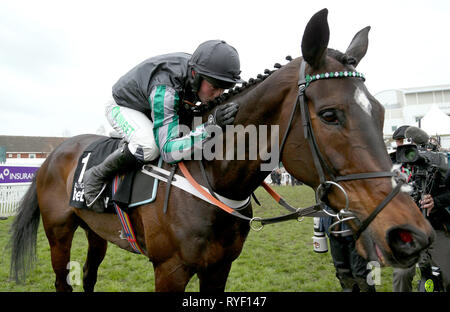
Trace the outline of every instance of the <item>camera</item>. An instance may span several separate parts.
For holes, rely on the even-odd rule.
[[[402,164],[404,168],[407,168],[411,175],[410,184],[414,190],[411,195],[416,203],[417,205],[423,195],[429,193],[435,180],[440,174],[443,179],[448,171],[448,158],[446,153],[440,152],[439,153],[437,145],[429,143],[429,137],[427,133],[419,128],[415,127],[408,127],[405,133],[405,137],[411,140],[416,144],[406,144],[397,147],[396,156],[396,162]]]
[[[448,158],[446,153],[431,150],[428,146],[423,147],[412,144],[405,144],[397,147],[396,157],[396,161],[399,163],[405,164],[405,163],[417,165],[422,168],[426,168],[430,167],[435,168],[441,172],[444,177],[448,169]]]

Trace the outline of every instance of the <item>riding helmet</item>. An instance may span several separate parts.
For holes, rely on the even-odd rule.
[[[226,89],[232,88],[235,84],[244,82],[239,75],[241,73],[239,56],[235,48],[231,46],[222,40],[209,40],[199,45],[189,60],[190,67],[194,69],[195,72],[199,74],[192,86],[194,91],[198,91],[200,81],[200,77],[206,80],[216,87]]]

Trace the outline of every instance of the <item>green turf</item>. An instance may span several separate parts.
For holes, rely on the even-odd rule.
[[[227,292],[242,292],[246,291],[263,292],[335,292],[341,290],[335,274],[330,252],[322,254],[313,252],[312,240],[313,230],[313,218],[306,218],[301,222],[294,220],[276,224],[267,225],[259,232],[251,231],[240,256],[233,264],[226,287]],[[154,291],[154,280],[153,267],[146,257],[127,252],[109,243],[107,254],[99,269],[96,291],[113,292]],[[20,292],[24,291],[41,292],[54,291],[54,274],[51,266],[49,245],[41,224],[38,231],[37,262],[24,284],[17,284],[9,280],[9,251],[5,248],[9,237],[8,232],[14,218],[12,217],[0,222],[0,291]],[[303,186],[274,187],[286,200],[296,207],[303,207],[313,204],[314,194],[310,188]],[[78,229],[75,235],[72,248],[71,260],[76,264],[71,270],[71,276],[77,277],[77,263],[81,271],[86,256],[87,243],[83,229]],[[254,206],[254,215],[261,217],[275,216],[288,213],[277,205],[261,187],[255,192],[263,207]],[[381,284],[376,286],[377,291],[392,291],[392,268],[381,268]],[[198,280],[195,275],[188,285],[187,291],[198,291]],[[74,291],[82,291],[82,285],[74,285]]]

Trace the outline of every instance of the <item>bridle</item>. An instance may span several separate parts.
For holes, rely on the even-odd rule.
[[[372,212],[364,221],[360,222],[359,229],[353,234],[356,241],[375,218],[399,192],[402,185],[407,182],[407,177],[398,170],[389,171],[358,173],[340,176],[335,176],[320,151],[313,129],[305,92],[307,87],[312,83],[316,81],[325,79],[348,78],[356,78],[365,80],[364,75],[358,72],[352,71],[348,71],[332,72],[314,75],[305,75],[306,63],[303,59],[299,71],[298,91],[297,98],[295,102],[290,116],[288,125],[283,137],[279,153],[280,158],[293,121],[297,106],[300,107],[302,123],[305,138],[308,142],[312,153],[314,164],[319,176],[320,183],[315,192],[316,198],[316,202],[321,205],[323,212],[330,216],[339,219],[328,228],[331,233],[339,233],[341,234],[351,230],[341,231],[334,231],[331,229],[339,224],[348,221],[357,219],[356,215],[349,209],[349,199],[345,189],[338,183],[344,181],[389,177],[394,177],[396,184],[394,188]],[[345,199],[345,207],[335,214],[329,212],[326,209],[325,203],[321,200],[332,185],[337,187],[344,195]],[[326,178],[325,171],[330,178]]]
[[[292,124],[298,106],[300,106],[302,122],[305,137],[308,141],[312,152],[313,160],[319,176],[320,183],[315,192],[316,200],[316,204],[312,206],[303,208],[295,208],[288,203],[264,182],[260,185],[281,205],[291,213],[284,215],[270,218],[250,217],[242,214],[238,211],[247,207],[248,205],[238,209],[234,209],[227,206],[214,196],[214,192],[208,180],[201,159],[199,162],[203,177],[209,192],[207,192],[195,180],[190,174],[183,162],[177,164],[184,176],[188,179],[192,186],[212,203],[226,212],[239,218],[250,222],[250,226],[253,230],[258,231],[262,229],[265,224],[270,224],[295,219],[302,221],[305,216],[328,215],[338,220],[329,227],[329,232],[335,234],[344,234],[352,230],[338,231],[331,230],[336,226],[344,222],[352,220],[359,221],[354,213],[349,210],[349,199],[345,189],[338,183],[344,181],[388,177],[394,177],[397,184],[394,188],[372,212],[367,219],[359,223],[359,229],[353,234],[356,241],[360,237],[361,233],[366,229],[373,220],[399,192],[402,185],[407,182],[407,176],[398,170],[379,172],[372,172],[352,174],[341,176],[335,176],[329,166],[325,161],[319,148],[315,137],[307,104],[305,89],[313,82],[322,79],[355,77],[365,79],[361,73],[348,71],[327,73],[311,76],[305,74],[306,61],[302,60],[299,76],[298,87],[298,94],[293,106],[287,127],[282,140],[279,151],[279,158],[281,161],[281,155]],[[345,195],[345,207],[335,214],[327,211],[325,203],[321,200],[332,185],[336,186]],[[326,179],[325,170],[330,178]],[[255,223],[260,223],[259,227],[254,226]]]

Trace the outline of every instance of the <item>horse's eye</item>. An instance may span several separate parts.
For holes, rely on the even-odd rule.
[[[337,114],[335,110],[325,110],[321,112],[320,111],[319,115],[322,120],[326,123],[329,124],[339,124],[339,120]]]

